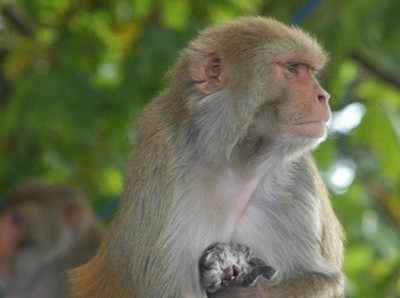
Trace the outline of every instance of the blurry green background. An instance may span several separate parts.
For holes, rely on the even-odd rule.
[[[346,272],[348,280],[348,296],[365,298],[400,297],[400,25],[399,16],[400,0],[277,1],[247,0],[204,0],[200,1],[178,0],[21,0],[0,2],[0,196],[7,193],[8,189],[30,178],[35,178],[77,186],[86,191],[102,219],[108,220],[115,209],[115,203],[121,191],[126,162],[135,140],[134,120],[146,102],[159,93],[165,83],[163,75],[176,58],[179,50],[202,28],[221,21],[243,15],[268,15],[282,21],[298,23],[317,37],[331,53],[331,62],[322,77],[323,85],[331,92],[334,114],[329,138],[316,152],[318,163],[331,192],[334,206],[347,234]]]

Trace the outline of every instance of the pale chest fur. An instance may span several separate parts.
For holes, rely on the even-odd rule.
[[[277,269],[276,281],[294,276],[298,273],[308,271],[328,273],[330,268],[320,254],[320,242],[321,230],[319,220],[320,200],[314,196],[313,183],[306,174],[299,169],[293,168],[267,172],[247,178],[227,168],[222,171],[212,171],[203,168],[192,172],[178,183],[173,197],[177,199],[171,207],[168,222],[161,238],[161,245],[167,249],[165,253],[171,253],[168,264],[169,271],[177,276],[177,280],[181,280],[183,285],[188,285],[184,292],[199,292],[198,284],[191,282],[198,280],[197,264],[200,256],[206,247],[216,242],[237,242],[248,246],[269,265]]]
[[[323,271],[328,270],[325,263],[320,254],[320,244],[321,230],[319,217],[320,207],[320,200],[315,196],[312,181],[298,181],[307,179],[307,174],[298,169],[281,168],[277,171],[263,172],[247,177],[237,175],[235,171],[229,169],[225,170],[211,181],[206,182],[207,193],[206,198],[208,204],[217,204],[213,207],[222,212],[211,213],[208,222],[218,222],[221,226],[214,229],[215,235],[210,230],[208,234],[217,241],[225,240],[246,244],[250,247],[263,259],[269,264],[278,270],[277,278],[288,278],[302,271]],[[211,218],[220,215],[219,219]]]

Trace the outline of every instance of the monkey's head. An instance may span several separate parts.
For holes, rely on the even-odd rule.
[[[81,194],[74,189],[62,186],[51,186],[34,182],[22,185],[10,192],[6,203],[3,207],[0,214],[0,271],[6,271],[6,267],[15,266],[12,260],[20,259],[21,255],[25,256],[22,260],[40,263],[44,260],[49,261],[49,259],[63,257],[77,242],[87,228],[93,224],[94,217]]]
[[[317,79],[317,75],[327,61],[327,55],[314,38],[297,28],[288,26],[274,20],[257,17],[249,17],[221,25],[202,32],[184,51],[174,73],[178,88],[190,91],[189,111],[193,114],[199,113],[205,105],[212,105],[217,98],[224,97],[225,104],[231,106],[236,119],[246,131],[240,138],[250,133],[263,137],[270,143],[313,147],[326,136],[327,124],[331,114],[328,102],[330,96],[321,86]]]

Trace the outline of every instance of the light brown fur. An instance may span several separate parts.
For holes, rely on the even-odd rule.
[[[72,271],[73,298],[202,298],[206,296],[199,283],[197,264],[202,251],[211,244],[220,241],[236,241],[249,246],[281,274],[281,280],[275,285],[260,281],[256,288],[240,289],[226,289],[215,297],[296,298],[323,298],[341,297],[343,289],[341,228],[334,214],[319,175],[308,152],[318,144],[319,138],[293,135],[291,122],[316,117],[328,117],[327,97],[310,70],[320,70],[327,60],[327,55],[315,40],[299,29],[286,26],[274,20],[261,18],[243,18],[205,31],[183,51],[176,65],[170,73],[171,86],[145,108],[138,122],[138,143],[129,165],[120,209],[98,255],[86,265]],[[299,68],[301,76],[293,75],[287,66],[295,62],[304,63]],[[277,210],[275,216],[267,215],[272,210]]]

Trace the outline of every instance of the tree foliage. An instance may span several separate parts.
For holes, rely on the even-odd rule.
[[[400,297],[400,59],[400,27],[398,21],[399,1],[393,0],[314,1],[222,0],[21,0],[1,2],[0,11],[0,194],[5,194],[9,188],[27,179],[38,178],[52,182],[60,182],[78,186],[89,193],[93,204],[100,213],[108,216],[112,203],[121,192],[126,161],[135,142],[134,121],[144,104],[159,92],[165,84],[165,73],[176,58],[179,50],[200,30],[211,24],[243,15],[263,15],[272,16],[284,22],[301,21],[301,26],[315,35],[331,53],[331,62],[322,78],[323,83],[332,94],[332,104],[335,112],[330,137],[315,153],[322,172],[330,188],[334,205],[347,234],[346,272],[348,279],[348,296],[365,298],[388,297]],[[307,10],[311,1],[316,6]]]

